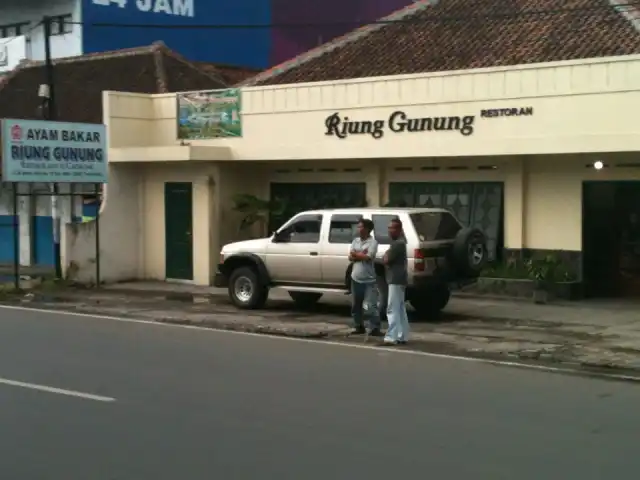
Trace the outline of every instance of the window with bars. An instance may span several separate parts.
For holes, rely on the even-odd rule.
[[[52,17],[51,22],[51,35],[53,36],[64,35],[72,32],[73,29],[72,16],[71,14],[63,15]]]
[[[270,187],[272,200],[278,199],[284,203],[285,209],[281,216],[270,215],[270,231],[277,229],[287,220],[296,214],[303,211],[320,209],[366,207],[366,183],[272,183]]]
[[[484,232],[487,237],[490,260],[499,258],[503,244],[503,182],[461,182],[441,183],[421,182],[419,183],[389,183],[389,200],[392,205],[401,205],[409,207],[426,207],[445,208],[451,212],[465,225],[478,228]]]
[[[30,22],[22,22],[18,23],[0,25],[0,38],[7,38],[19,36],[27,33]]]

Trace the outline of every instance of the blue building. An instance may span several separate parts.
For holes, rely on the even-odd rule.
[[[29,0],[29,8],[24,8],[24,0],[3,0],[0,9],[0,50],[3,38],[27,37],[28,43],[11,42],[10,61],[5,65],[0,64],[0,73],[21,58],[41,60],[44,56],[43,28],[34,28],[45,15],[54,17],[52,51],[53,57],[64,57],[148,45],[160,40],[190,60],[234,65],[262,69],[286,60],[363,24],[374,20],[408,4],[412,0],[323,0],[237,0],[226,2],[215,0]],[[246,28],[201,28],[212,25],[246,26]],[[112,24],[127,25],[131,27],[116,26]]]

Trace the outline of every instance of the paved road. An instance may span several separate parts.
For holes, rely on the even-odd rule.
[[[428,357],[278,339],[12,310],[0,309],[0,478],[39,480],[111,480],[290,479],[295,480],[421,478],[454,480],[635,479],[640,468],[636,445],[640,428],[640,386]],[[103,402],[5,384],[8,379],[115,398],[115,402]]]

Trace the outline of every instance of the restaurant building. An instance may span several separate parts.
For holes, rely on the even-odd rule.
[[[568,18],[531,21],[516,17],[507,25],[485,25],[465,48],[481,43],[488,66],[463,55],[421,57],[394,46],[413,41],[444,49],[439,35],[417,24],[370,26],[255,77],[237,92],[240,107],[241,134],[233,137],[179,139],[179,94],[140,95],[105,91],[103,109],[110,140],[110,182],[103,207],[104,260],[106,281],[136,278],[190,281],[204,286],[211,283],[222,244],[238,239],[239,214],[233,210],[233,196],[240,193],[285,200],[288,210],[277,221],[303,209],[392,204],[447,207],[465,223],[479,227],[486,233],[492,258],[499,261],[523,255],[548,253],[560,256],[578,278],[589,284],[591,293],[638,294],[636,266],[640,261],[640,126],[635,119],[640,108],[640,36],[630,19],[613,9],[598,13],[618,29],[614,33],[598,30],[599,41],[574,40],[575,28],[565,27]],[[527,26],[532,36],[518,39],[528,50],[482,41],[482,35],[513,36]],[[439,8],[438,15],[452,14],[446,8],[461,3],[454,0],[433,6],[419,4],[402,11],[402,15],[419,17]],[[81,231],[69,235],[68,259],[83,267]],[[378,46],[379,64],[355,63],[361,54]],[[557,48],[551,56],[547,39],[532,34],[547,24]]]

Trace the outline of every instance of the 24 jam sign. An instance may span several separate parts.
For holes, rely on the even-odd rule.
[[[194,0],[129,0],[101,0],[93,0],[93,4],[107,7],[112,6],[116,6],[124,9],[133,4],[137,10],[142,12],[157,13],[161,13],[169,15],[187,17],[195,17]]]

